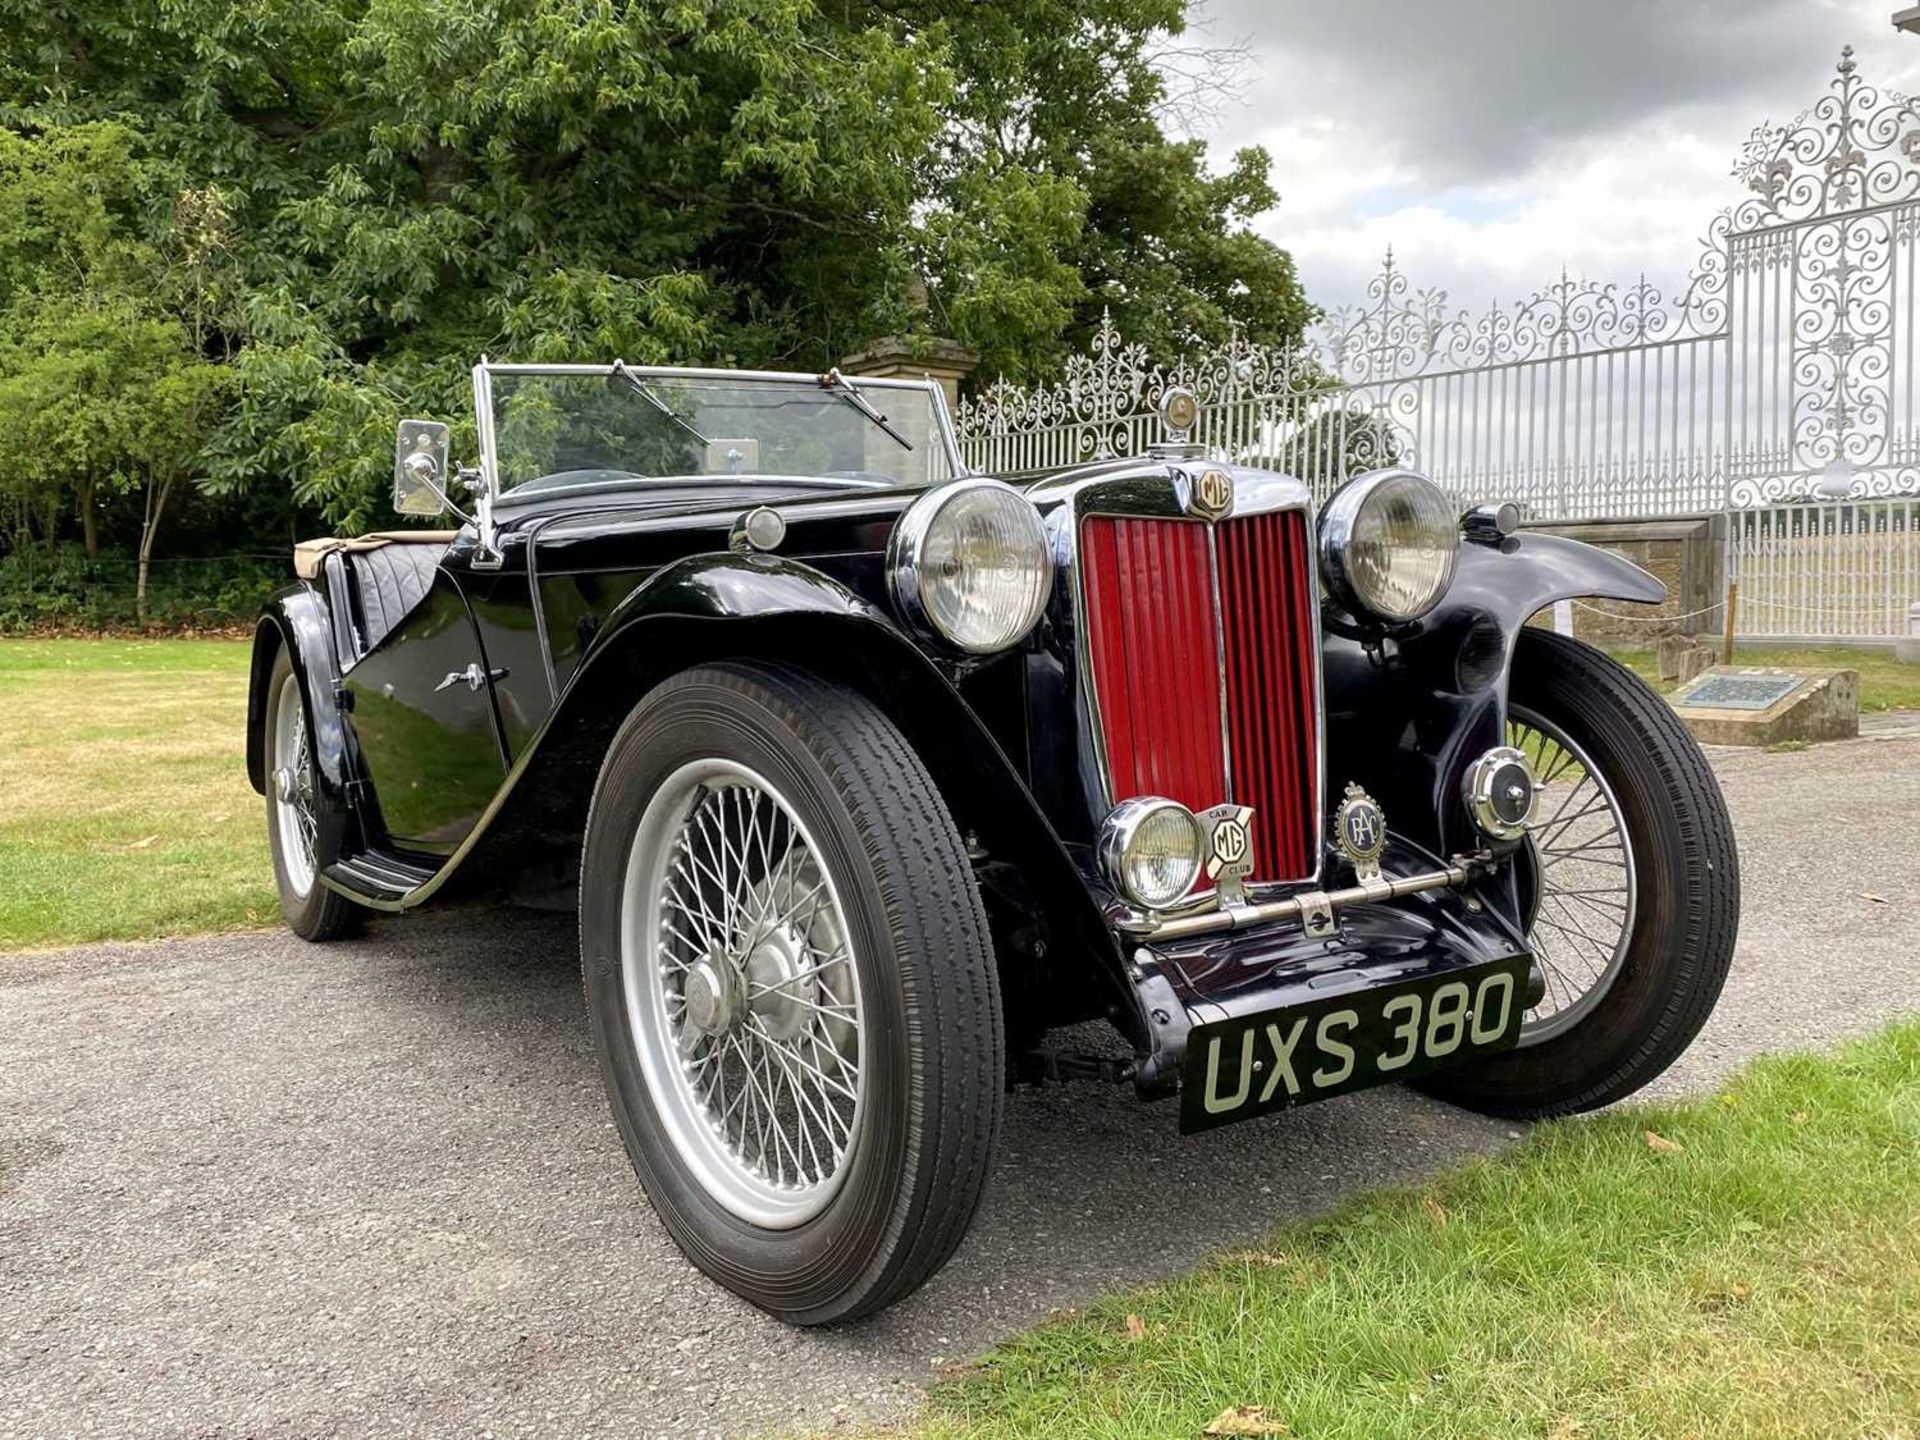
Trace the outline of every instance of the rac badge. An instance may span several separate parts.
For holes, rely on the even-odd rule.
[[[1211,466],[1202,470],[1193,480],[1189,510],[1205,519],[1218,519],[1224,517],[1232,507],[1234,496],[1234,486],[1230,475],[1225,470]]]
[[[1379,878],[1381,872],[1379,863],[1387,838],[1383,809],[1358,784],[1348,783],[1335,817],[1336,844],[1341,853],[1353,866],[1357,880],[1364,882]]]
[[[1223,805],[1201,813],[1197,816],[1207,847],[1206,874],[1215,884],[1222,902],[1238,903],[1244,898],[1244,879],[1253,870],[1252,807]]]

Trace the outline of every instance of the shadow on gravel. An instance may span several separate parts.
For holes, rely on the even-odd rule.
[[[1285,1216],[1328,1208],[1356,1186],[1420,1175],[1496,1145],[1513,1130],[1397,1090],[1374,1092],[1190,1139],[1178,1136],[1174,1106],[1141,1104],[1128,1087],[1088,1083],[1018,1089],[1010,1095],[996,1173],[970,1238],[954,1261],[924,1291],[879,1317],[834,1331],[797,1332],[774,1324],[707,1282],[667,1244],[632,1176],[604,1106],[581,999],[573,916],[473,908],[427,920],[381,921],[354,948],[393,1014],[404,1013],[427,1049],[460,1056],[469,1100],[500,1112],[565,1109],[564,1125],[622,1182],[607,1198],[606,1224],[638,1227],[658,1242],[658,1262],[636,1284],[663,1283],[693,1303],[673,1324],[695,1335],[753,1334],[770,1353],[807,1356],[807,1373],[783,1377],[782,1387],[825,1400],[836,1393],[835,1372],[864,1389],[885,1378],[915,1380],[1058,1307],[1179,1269],[1222,1247],[1251,1242]],[[823,1376],[813,1367],[831,1354],[835,1368]],[[476,1092],[483,1074],[492,1094]]]

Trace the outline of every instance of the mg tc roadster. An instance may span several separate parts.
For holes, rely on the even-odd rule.
[[[1307,485],[1191,443],[1195,398],[1173,390],[1161,406],[1166,439],[1141,455],[1009,482],[968,471],[937,384],[826,375],[482,362],[473,370],[473,454],[450,457],[448,417],[399,424],[392,498],[402,516],[456,515],[460,526],[307,542],[254,640],[248,746],[287,923],[314,942],[454,892],[576,906],[587,1010],[613,1118],[646,1194],[687,1257],[725,1286],[792,1323],[845,1321],[911,1293],[952,1255],[982,1197],[1010,1080],[1101,1074],[1174,1104],[1191,1132],[1392,1081],[1500,1116],[1547,1116],[1604,1105],[1647,1083],[1682,1052],[1716,1003],[1735,943],[1739,875],[1729,819],[1709,768],[1667,706],[1607,655],[1527,621],[1566,596],[1658,602],[1662,585],[1611,554],[1522,527],[1511,505],[1461,511],[1426,477],[1398,468],[1352,478],[1316,512]],[[1052,1032],[1104,1019],[1125,1041],[1106,1056],[1063,1051]]]

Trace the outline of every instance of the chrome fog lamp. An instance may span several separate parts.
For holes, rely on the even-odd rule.
[[[1424,477],[1407,470],[1382,470],[1358,477],[1334,493],[1320,517],[1320,560],[1323,579],[1332,595],[1354,615],[1399,623],[1419,618],[1440,601],[1451,582],[1460,541],[1458,520],[1441,489]]]
[[[1102,869],[1113,888],[1130,903],[1144,910],[1162,910],[1175,904],[1192,889],[1199,876],[1203,854],[1203,839],[1198,821],[1187,807],[1166,798],[1146,796],[1126,800],[1110,814],[1101,829],[1098,852]]]
[[[1502,842],[1520,839],[1531,826],[1540,789],[1524,751],[1504,746],[1489,750],[1471,764],[1463,782],[1463,796],[1477,827],[1489,837]]]
[[[1037,510],[1021,493],[998,481],[978,477],[957,480],[921,495],[905,510],[889,544],[887,563],[889,586],[898,610],[909,623],[968,653],[991,654],[1015,644],[1033,628],[1045,606],[1053,576],[1046,531]]]

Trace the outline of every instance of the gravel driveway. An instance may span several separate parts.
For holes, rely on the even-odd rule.
[[[1077,1084],[1013,1097],[997,1176],[967,1246],[931,1286],[883,1317],[840,1332],[793,1332],[704,1281],[674,1251],[640,1195],[607,1116],[586,1038],[569,919],[468,909],[377,923],[363,941],[317,950],[277,932],[0,958],[0,1435],[728,1434],[832,1426],[899,1411],[937,1367],[1101,1290],[1149,1279],[1367,1185],[1420,1175],[1499,1144],[1515,1131],[1397,1090],[1374,1091],[1183,1142],[1171,1106],[1139,1107],[1124,1090]],[[1827,1042],[1920,1003],[1920,735],[1909,731],[1792,754],[1722,752],[1714,757],[1736,813],[1748,897],[1738,960],[1720,1012],[1662,1089],[1698,1089],[1753,1052]]]

